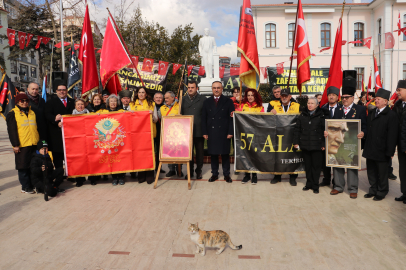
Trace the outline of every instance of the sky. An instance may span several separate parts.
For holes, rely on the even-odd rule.
[[[195,33],[203,35],[204,28],[209,28],[211,36],[215,37],[218,52],[222,56],[226,56],[231,57],[231,63],[239,62],[237,55],[238,26],[239,22],[239,10],[243,0],[146,0],[136,0],[133,5],[127,8],[127,16],[131,16],[131,11],[139,5],[146,20],[157,22],[166,27],[170,33],[179,25],[193,24]],[[123,0],[95,0],[98,7],[91,6],[89,10],[91,19],[96,21],[101,26],[107,15],[105,7],[109,7],[112,12],[114,12],[114,4]],[[296,3],[298,0],[251,0],[251,5],[260,4],[276,4],[290,1]],[[302,0],[302,3],[334,3],[341,2],[341,0]],[[371,2],[368,0],[364,0],[361,2]],[[127,0],[128,4],[132,0]],[[352,2],[352,0],[347,0],[347,2]]]

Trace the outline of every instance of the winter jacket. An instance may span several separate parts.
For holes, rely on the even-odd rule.
[[[48,170],[47,171],[47,176],[51,176],[54,170],[54,166],[50,157],[48,154],[45,157],[37,152],[36,152],[32,155],[30,167],[31,178],[31,182],[34,187],[41,192],[43,192],[44,188],[44,172],[42,171],[42,167],[44,164],[44,162],[46,162]]]
[[[324,113],[321,108],[317,108],[313,114],[311,115],[307,107],[301,114],[298,118],[294,130],[293,143],[294,145],[298,144],[301,149],[309,151],[319,150],[323,147],[325,147],[324,131],[325,129],[325,120]]]

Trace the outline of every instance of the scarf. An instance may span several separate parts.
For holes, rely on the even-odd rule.
[[[73,115],[82,114],[89,113],[89,111],[85,108],[84,110],[80,112],[75,109],[74,109],[72,113]]]
[[[29,94],[28,90],[27,93],[26,93],[30,100],[34,102],[34,103],[38,105],[39,101],[39,95],[38,95],[35,97]]]
[[[29,107],[25,108],[23,108],[18,105],[16,105],[19,109],[19,110],[23,112],[28,116],[28,113],[30,108]]]

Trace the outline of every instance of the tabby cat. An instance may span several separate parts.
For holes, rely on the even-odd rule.
[[[203,257],[205,254],[205,247],[215,247],[219,248],[216,254],[218,255],[222,253],[225,248],[227,244],[233,249],[237,250],[242,249],[242,245],[236,246],[231,242],[229,235],[225,232],[220,230],[210,231],[206,231],[198,229],[198,223],[194,224],[189,223],[188,229],[190,233],[191,239],[197,246],[196,254],[199,254],[200,252]]]

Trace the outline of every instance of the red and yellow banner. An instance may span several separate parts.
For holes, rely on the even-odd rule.
[[[142,171],[153,170],[155,166],[153,141],[152,126],[152,117],[148,111],[141,111],[139,112],[110,113],[99,115],[95,114],[64,116],[62,129],[65,153],[66,171],[67,175],[71,177]]]

